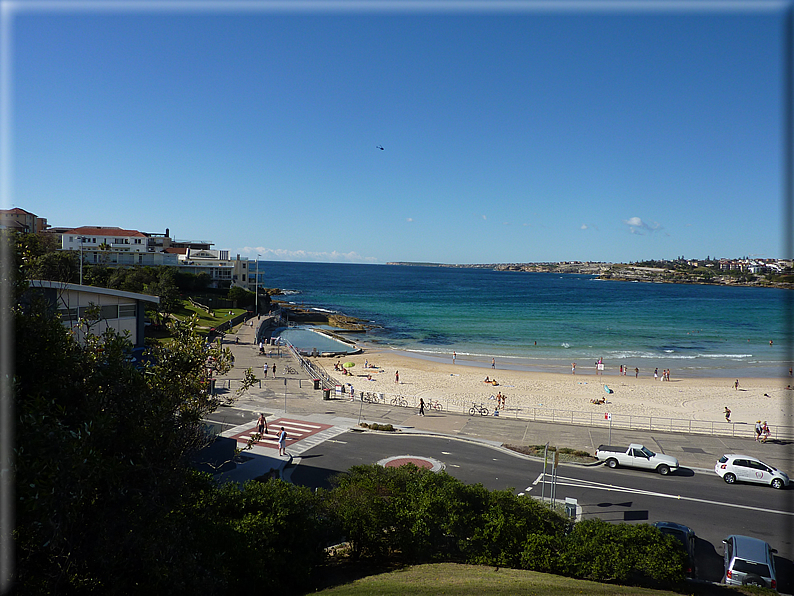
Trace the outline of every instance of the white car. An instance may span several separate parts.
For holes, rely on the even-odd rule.
[[[781,489],[789,485],[789,478],[787,474],[751,456],[735,454],[722,455],[715,466],[715,471],[726,483],[731,484],[738,482],[750,482],[770,485],[774,488]]]

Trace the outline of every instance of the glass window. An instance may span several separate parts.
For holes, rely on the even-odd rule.
[[[136,315],[136,304],[122,304],[118,306],[119,314],[118,312],[119,318],[134,318]]]
[[[100,315],[102,319],[117,319],[119,314],[118,305],[105,305],[101,307]]]

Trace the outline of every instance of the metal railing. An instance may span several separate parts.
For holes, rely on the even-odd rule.
[[[754,424],[719,421],[704,421],[624,414],[568,410],[535,407],[527,408],[508,407],[499,410],[498,416],[534,422],[577,425],[606,429],[661,432],[742,438],[755,438]],[[337,385],[342,391],[336,391],[336,397],[360,400],[371,404],[390,407],[401,406],[415,409],[419,407],[419,397],[390,393],[366,392],[357,390],[351,395],[349,386]],[[435,400],[442,404],[442,411],[468,414],[473,403],[480,403],[489,410],[490,415],[494,416],[495,404],[488,401],[475,402],[458,399],[452,400]],[[769,440],[788,441],[794,440],[794,426],[776,426],[770,428]],[[425,407],[429,408],[430,400],[425,398]]]

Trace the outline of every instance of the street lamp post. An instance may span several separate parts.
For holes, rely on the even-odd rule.
[[[83,285],[83,246],[84,238],[85,237],[81,236],[76,237],[79,239],[80,243],[80,285]]]
[[[258,307],[258,262],[260,255],[261,254],[257,254],[256,268],[255,281],[255,311],[258,317],[259,314]]]

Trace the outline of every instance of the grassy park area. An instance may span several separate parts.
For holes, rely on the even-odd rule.
[[[433,596],[439,594],[461,596],[511,596],[515,594],[528,594],[534,596],[559,596],[572,594],[588,596],[648,596],[657,595],[674,596],[676,592],[595,582],[524,570],[449,563],[439,563],[411,566],[389,572],[363,577],[347,583],[315,592],[327,596],[382,596],[412,594],[416,596]],[[686,594],[709,596],[770,593],[765,590],[754,588],[733,588],[707,584],[689,585]]]

